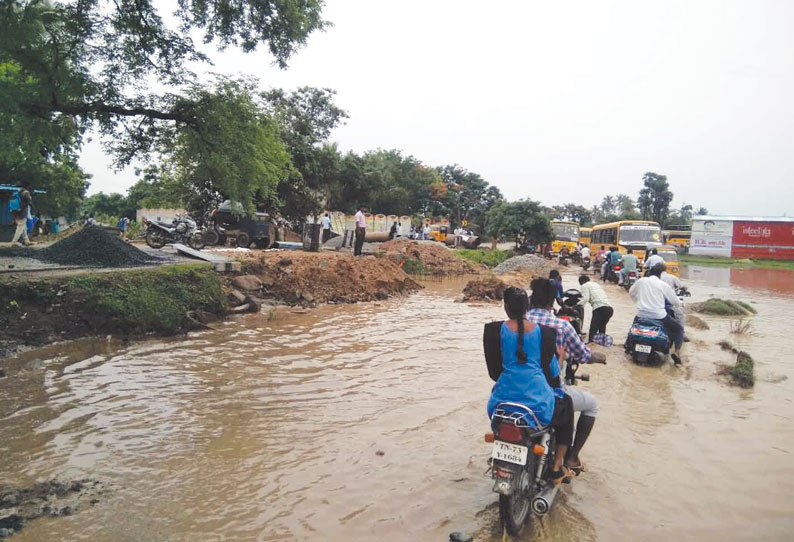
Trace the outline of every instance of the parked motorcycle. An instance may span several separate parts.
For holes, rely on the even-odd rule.
[[[147,221],[147,227],[145,237],[147,245],[155,249],[160,249],[168,243],[185,243],[195,250],[199,250],[205,246],[204,237],[202,233],[198,230],[197,224],[193,219],[186,215],[178,215],[171,224],[151,220]]]
[[[661,321],[635,317],[628,334],[625,346],[626,353],[632,356],[635,363],[646,365],[661,365],[666,359],[672,345],[671,340]]]
[[[499,507],[502,524],[511,536],[519,536],[529,522],[532,514],[542,518],[549,512],[560,486],[552,483],[550,475],[555,460],[556,442],[553,428],[542,426],[531,409],[518,403],[502,402],[497,405],[491,420],[492,433],[485,435],[485,441],[494,443],[490,464],[490,472],[494,482],[493,491],[499,494]],[[566,383],[573,386],[576,380],[590,380],[588,375],[577,376],[578,363],[569,363],[566,367]]]

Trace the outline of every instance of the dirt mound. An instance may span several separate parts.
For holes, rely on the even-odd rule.
[[[414,274],[450,275],[469,274],[477,274],[484,271],[484,267],[456,256],[454,251],[438,243],[432,242],[421,242],[398,239],[380,244],[378,251],[398,265],[402,265],[406,272]]]
[[[85,504],[93,505],[99,502],[98,498],[105,490],[98,481],[82,480],[65,483],[54,481],[37,483],[29,488],[17,488],[10,486],[0,486],[0,538],[8,537],[22,529],[26,523],[34,519],[47,516],[51,517],[70,516]]]
[[[388,259],[368,257],[357,258],[347,254],[324,252],[316,253],[292,251],[278,251],[241,256],[244,272],[258,276],[262,284],[261,294],[292,304],[314,305],[319,303],[334,302],[351,303],[384,299],[397,294],[412,293],[422,287]]]
[[[70,265],[94,267],[125,267],[143,265],[153,262],[152,258],[144,252],[125,242],[119,237],[111,234],[99,226],[89,226],[57,242],[42,251],[41,258],[64,265]]]
[[[691,304],[688,308],[692,311],[705,314],[728,316],[748,316],[756,314],[756,310],[749,304],[741,301],[727,300],[717,298],[713,298],[704,302]]]
[[[498,275],[527,271],[538,276],[547,276],[549,272],[554,266],[551,261],[543,257],[531,254],[515,256],[506,260],[494,268],[494,272]]]
[[[502,300],[504,295],[504,290],[509,286],[505,282],[495,277],[483,279],[478,279],[469,281],[464,288],[463,293],[463,302],[486,300]]]
[[[704,330],[709,330],[709,325],[704,320],[692,314],[686,314],[686,325],[695,329]]]

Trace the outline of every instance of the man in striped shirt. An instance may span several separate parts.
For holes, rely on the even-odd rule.
[[[552,280],[537,277],[531,284],[530,309],[527,314],[527,320],[556,330],[557,350],[564,349],[569,359],[579,363],[606,363],[606,356],[601,352],[591,352],[568,321],[559,318],[552,312],[557,289]],[[593,427],[598,410],[598,403],[592,394],[575,386],[567,386],[563,389],[572,399],[574,410],[581,412],[577,424],[573,446],[569,448],[564,465],[578,473],[584,470],[579,454]]]

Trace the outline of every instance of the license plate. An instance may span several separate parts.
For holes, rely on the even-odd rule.
[[[528,447],[496,440],[494,444],[492,455],[493,459],[504,461],[520,465],[526,465],[528,454]]]
[[[636,345],[635,346],[635,351],[645,353],[649,353],[652,351],[652,347],[648,345],[638,344]]]

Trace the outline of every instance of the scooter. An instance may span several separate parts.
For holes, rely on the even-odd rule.
[[[638,270],[633,270],[626,273],[624,277],[623,286],[627,291],[636,283],[639,278]]]
[[[625,345],[625,352],[632,356],[633,361],[638,364],[658,366],[664,363],[670,351],[672,341],[660,320],[635,318],[630,329]]]
[[[555,460],[556,442],[554,430],[541,424],[531,409],[518,403],[502,402],[497,405],[491,419],[492,432],[485,435],[485,441],[494,444],[489,469],[494,482],[493,491],[499,494],[499,506],[501,522],[511,536],[518,537],[530,521],[532,515],[544,518],[549,512],[560,486],[553,484],[550,475]],[[575,375],[579,364],[569,363],[566,368],[566,383],[574,384],[576,380],[589,381],[589,375]]]

